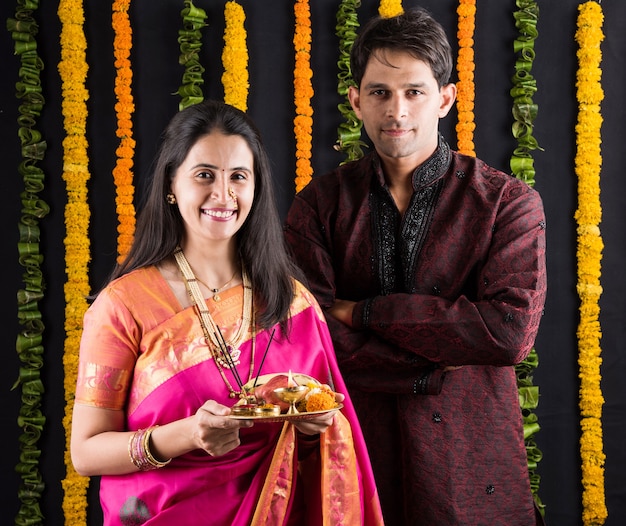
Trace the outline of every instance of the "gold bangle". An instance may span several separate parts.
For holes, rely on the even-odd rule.
[[[157,460],[152,454],[150,448],[150,438],[152,431],[159,426],[154,425],[146,429],[139,429],[130,436],[128,444],[128,450],[131,461],[140,471],[147,471],[157,469],[163,467],[171,462],[171,459],[164,462]]]
[[[152,453],[150,447],[150,440],[152,432],[159,425],[155,425],[148,428],[143,436],[143,450],[146,460],[151,467],[151,469],[158,469],[163,467],[170,463],[172,459],[171,458],[165,461],[160,461],[155,458]]]
[[[143,449],[143,438],[147,430],[139,429],[130,436],[128,444],[128,452],[132,463],[141,471],[145,471],[151,469],[150,465],[148,462]]]

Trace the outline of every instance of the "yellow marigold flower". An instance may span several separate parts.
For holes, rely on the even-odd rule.
[[[575,130],[577,134],[575,168],[578,179],[579,206],[574,216],[578,223],[578,246],[577,250],[578,270],[577,291],[581,300],[578,332],[580,390],[579,407],[581,414],[581,429],[580,446],[583,492],[583,522],[585,526],[603,524],[608,514],[605,503],[603,466],[605,459],[603,451],[601,416],[604,401],[601,390],[601,330],[599,322],[599,300],[602,290],[599,280],[603,245],[599,227],[601,219],[600,190],[600,175],[602,159],[600,154],[602,117],[599,104],[603,97],[601,85],[601,54],[600,45],[604,37],[602,32],[603,14],[600,6],[595,0],[580,4],[576,35],[578,45],[577,98],[579,105],[578,121]]]
[[[222,61],[224,68],[224,72],[222,76],[222,81],[224,88],[224,101],[246,112],[249,84],[248,62],[249,58],[246,39],[247,33],[244,26],[245,18],[245,13],[241,5],[232,0],[226,3],[224,12],[225,18],[224,45],[222,56]]]
[[[380,2],[378,11],[380,16],[384,18],[390,18],[398,15],[403,13],[403,9],[401,0],[381,0]]]

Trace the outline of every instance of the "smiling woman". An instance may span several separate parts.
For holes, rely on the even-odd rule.
[[[267,374],[289,369],[313,376],[339,393],[346,392],[319,305],[298,279],[300,275],[288,256],[274,199],[269,163],[257,129],[245,113],[222,102],[204,101],[180,110],[167,126],[151,178],[147,200],[138,217],[136,235],[127,258],[120,263],[85,314],[71,433],[72,462],[78,474],[101,477],[100,496],[105,526],[144,523],[170,525],[173,517],[189,525],[196,521],[198,510],[210,511],[215,524],[278,526],[308,517],[310,525],[341,524],[333,518],[348,515],[350,525],[381,525],[381,513],[368,455],[350,398],[339,394],[337,411],[311,414],[312,418],[253,428],[252,421],[230,418],[232,406],[249,395],[244,386],[260,375],[260,362]],[[311,498],[302,500],[300,486],[305,485]],[[307,461],[307,471],[300,470],[298,461]]]

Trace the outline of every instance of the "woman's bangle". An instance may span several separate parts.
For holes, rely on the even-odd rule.
[[[158,461],[153,455],[150,448],[150,438],[153,430],[159,426],[155,425],[144,429],[140,429],[134,432],[129,439],[128,448],[129,455],[132,462],[140,471],[145,471],[162,468],[171,462],[171,458],[166,461]]]
[[[132,462],[140,471],[145,471],[150,468],[143,451],[142,440],[146,430],[140,429],[132,434],[129,439],[128,448],[129,455]]]

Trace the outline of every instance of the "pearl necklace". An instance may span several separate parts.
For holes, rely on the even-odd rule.
[[[175,258],[185,281],[189,295],[198,315],[204,333],[205,339],[210,348],[215,363],[228,389],[230,398],[240,397],[245,398],[246,394],[236,367],[240,362],[241,351],[239,347],[251,326],[252,328],[252,339],[250,368],[248,382],[252,379],[254,367],[254,356],[256,335],[254,330],[253,309],[253,297],[251,284],[245,271],[242,267],[242,276],[244,293],[243,302],[242,322],[237,331],[229,341],[224,339],[220,330],[207,309],[205,301],[201,294],[197,280],[180,246],[174,253]],[[224,368],[230,369],[239,387],[238,392],[234,389],[224,373]]]

